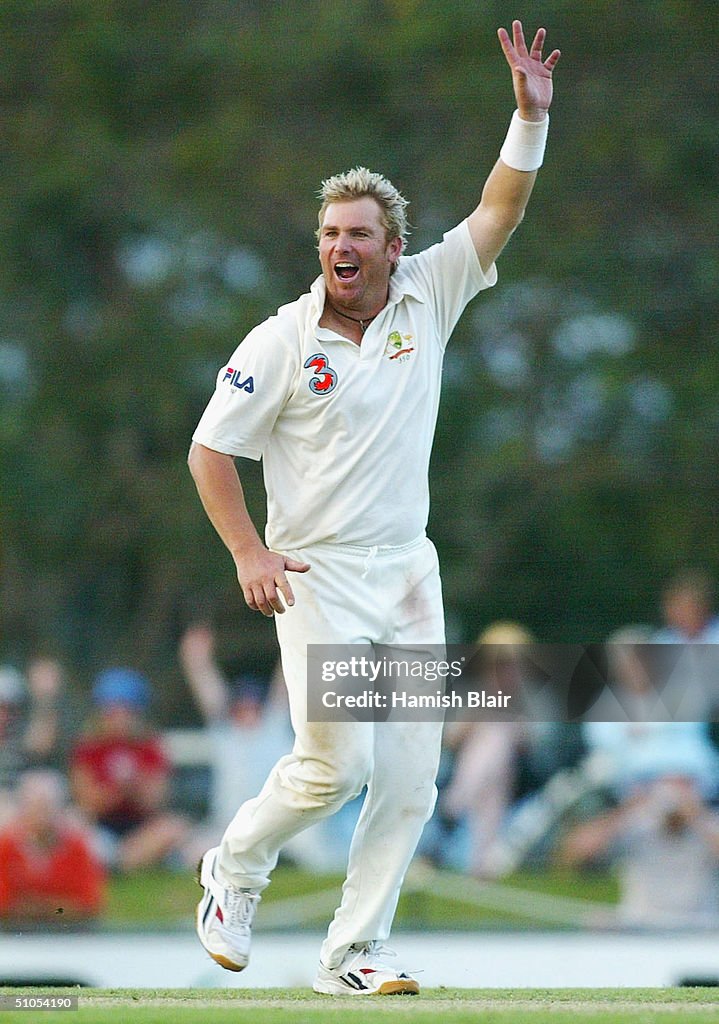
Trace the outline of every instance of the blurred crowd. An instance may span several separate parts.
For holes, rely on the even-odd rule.
[[[418,860],[490,880],[539,865],[582,871],[616,871],[620,886],[619,923],[642,927],[719,926],[719,750],[712,722],[717,709],[697,703],[671,721],[656,714],[656,700],[676,709],[689,699],[691,666],[658,693],[645,650],[662,644],[683,644],[688,651],[719,642],[719,618],[714,614],[712,581],[704,571],[694,570],[677,575],[663,591],[661,626],[627,626],[607,638],[611,687],[580,721],[544,721],[538,712],[516,721],[447,721],[437,804],[419,845]],[[150,680],[133,666],[109,666],[94,678],[88,700],[72,701],[60,662],[40,656],[22,668],[0,664],[0,922],[92,921],[104,912],[108,877],[159,865],[181,871],[191,870],[204,850],[217,842],[242,801],[257,794],[270,768],[293,742],[280,668],[269,680],[249,673],[230,679],[219,664],[213,627],[199,619],[186,629],[178,643],[178,664],[203,726],[196,734],[206,754],[209,785],[190,775],[189,790],[206,789],[201,800],[184,800],[166,738],[152,723],[153,695]],[[333,818],[312,827],[289,844],[284,856],[312,872],[343,871],[361,796]],[[519,623],[497,622],[484,629],[478,639],[485,681],[512,693],[527,667],[523,652],[536,639]]]

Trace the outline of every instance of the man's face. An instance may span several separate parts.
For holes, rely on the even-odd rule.
[[[354,200],[332,203],[326,209],[319,240],[319,256],[330,302],[340,307],[357,310],[368,314],[385,299],[391,270],[401,252],[402,244],[399,237],[388,241],[381,219],[381,208],[371,196]]]
[[[710,614],[709,608],[703,599],[692,588],[674,590],[664,598],[664,613],[666,622],[690,638],[699,635],[705,626]]]

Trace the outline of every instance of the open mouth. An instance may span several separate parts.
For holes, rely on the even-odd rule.
[[[339,279],[343,281],[351,281],[358,275],[359,269],[357,266],[347,262],[340,262],[334,265],[334,272]]]

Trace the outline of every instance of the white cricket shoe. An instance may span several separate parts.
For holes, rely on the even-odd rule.
[[[315,992],[332,995],[419,995],[420,987],[417,981],[406,973],[397,970],[386,963],[384,958],[397,955],[376,940],[365,945],[350,947],[344,959],[338,967],[330,969],[320,963],[313,987]]]
[[[262,897],[256,892],[224,886],[215,877],[215,869],[219,848],[215,847],[207,851],[200,861],[197,880],[205,892],[197,908],[197,933],[203,946],[213,960],[226,969],[237,972],[241,971],[248,965],[252,925],[257,905]]]

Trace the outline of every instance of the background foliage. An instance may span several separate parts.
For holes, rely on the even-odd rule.
[[[223,653],[267,667],[275,656],[272,626],[244,610],[227,556],[205,520],[185,466],[187,444],[221,365],[249,327],[304,290],[317,272],[313,234],[319,180],[358,162],[385,172],[412,199],[413,248],[429,244],[472,209],[498,151],[513,106],[511,84],[494,31],[516,13],[529,26],[547,24],[550,45],[562,47],[548,155],[525,221],[500,261],[500,285],[468,310],[452,342],[432,474],[434,505],[430,532],[441,550],[452,639],[469,639],[498,615],[522,620],[544,640],[590,640],[630,620],[656,619],[658,589],[675,566],[702,563],[719,572],[717,346],[717,55],[707,29],[716,7],[707,0],[518,3],[399,0],[270,3],[247,0],[5,0],[0,7],[2,128],[0,190],[0,655],[18,661],[49,645],[82,675],[119,658],[147,668],[170,691],[177,676],[174,645],[187,617],[211,614],[221,627]],[[253,512],[261,519],[264,500],[257,466],[245,467]]]

